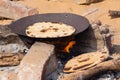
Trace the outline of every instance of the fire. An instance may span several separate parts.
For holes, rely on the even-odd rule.
[[[70,53],[68,52],[70,52],[69,49],[73,47],[73,45],[77,42],[73,41],[70,41],[66,47],[64,48],[64,52]]]

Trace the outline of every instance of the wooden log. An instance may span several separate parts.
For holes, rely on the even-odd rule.
[[[109,15],[113,17],[118,17],[119,16],[120,18],[120,9],[119,11],[115,10],[109,10]]]
[[[17,2],[6,0],[0,0],[0,16],[3,17],[12,19],[16,20],[23,17],[33,15],[38,13],[38,11],[36,9],[28,7],[22,4],[17,3]]]
[[[75,3],[83,5],[87,5],[93,3],[100,2],[104,0],[74,0],[75,2]]]
[[[106,61],[99,64],[94,67],[91,68],[87,70],[81,71],[75,72],[77,73],[72,73],[67,75],[62,79],[60,80],[86,80],[93,76],[94,75],[99,73],[100,72],[106,71],[109,70],[115,70],[120,71],[120,59],[114,59],[112,60]]]
[[[85,70],[89,69],[104,61],[109,57],[109,54],[107,49],[103,49],[105,50],[95,52],[83,53],[85,54],[78,55],[78,56],[73,58],[68,61],[67,62],[64,67],[63,71],[66,73],[71,73]]]
[[[12,66],[19,65],[21,60],[22,60],[22,59],[24,55],[20,53],[0,53],[0,66]]]

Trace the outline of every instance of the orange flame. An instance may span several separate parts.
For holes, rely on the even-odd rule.
[[[74,41],[70,41],[66,47],[64,48],[64,52],[65,52],[69,53],[70,51],[70,47],[71,49],[76,42]]]

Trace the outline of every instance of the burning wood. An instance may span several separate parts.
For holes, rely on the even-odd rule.
[[[87,70],[81,71],[75,72],[77,73],[72,73],[67,75],[62,79],[60,80],[86,80],[93,76],[94,75],[104,71],[110,70],[114,70],[117,71],[115,70],[120,71],[120,58],[119,60],[120,56],[119,57],[119,58],[117,59],[110,60],[103,62],[99,64],[94,67],[91,68]]]
[[[75,57],[67,62],[65,65],[65,67],[63,71],[63,72],[68,73],[70,73],[66,77],[61,80],[80,80],[89,79],[90,76],[91,78],[91,76],[96,74],[96,70],[99,66],[96,68],[93,67],[97,67],[95,66],[103,63],[107,61],[105,61],[109,56],[109,51],[111,48],[111,43],[109,43],[111,40],[109,35],[109,39],[107,36],[108,35],[110,31],[108,29],[106,25],[101,25],[100,21],[97,22],[95,22],[92,24],[92,28],[90,28],[83,33],[79,34],[79,37],[78,35],[75,37],[76,43],[73,48],[74,48],[73,50],[75,51],[76,49],[80,51],[78,52],[79,54],[81,50],[82,53],[86,53],[86,52],[89,54],[80,54],[76,56],[78,57]],[[106,69],[106,68],[101,71],[103,71],[107,70],[108,68]],[[94,52],[96,51],[96,49],[101,51]],[[100,68],[97,72],[99,73],[99,70],[101,70]],[[110,67],[113,64],[111,63]],[[93,72],[92,74],[92,70],[94,70]],[[74,55],[76,53],[73,53],[73,54]],[[94,68],[91,70],[89,69]],[[111,62],[112,62],[113,61],[109,61]],[[73,73],[70,72],[75,72]],[[106,49],[103,49],[104,48]]]
[[[56,46],[56,48],[55,48],[57,52],[62,52],[67,53],[71,52],[69,51],[73,46],[74,44],[75,46],[75,42],[76,43],[74,39],[74,35],[72,35],[70,36],[58,38],[52,38],[54,39],[50,38],[52,39],[47,39],[37,40],[45,43],[51,44]]]
[[[63,71],[68,73],[73,72],[81,71],[86,70],[92,67],[93,67],[98,64],[102,62],[108,58],[109,56],[109,54],[107,50],[103,50],[105,51],[100,51],[96,52],[86,53],[78,56],[71,59],[66,63]]]
[[[76,55],[76,56],[80,54],[81,53],[96,52],[94,51],[102,50],[105,46],[110,50],[112,45],[111,44],[111,36],[105,36],[109,34],[109,32],[107,28],[105,27],[107,26],[100,26],[101,22],[100,24],[96,23],[95,23],[90,26],[92,27],[90,27],[85,31],[75,36],[73,40],[75,40],[75,43],[73,47],[72,45],[72,48],[70,50],[70,55],[71,53],[73,57],[74,56]]]

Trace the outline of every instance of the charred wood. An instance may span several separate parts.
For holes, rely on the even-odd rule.
[[[85,5],[90,5],[88,4],[99,2],[104,1],[102,0],[73,0],[78,4]]]
[[[115,10],[109,10],[109,15],[113,17],[120,17],[120,9],[119,11]]]

